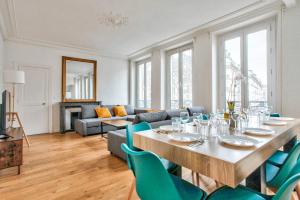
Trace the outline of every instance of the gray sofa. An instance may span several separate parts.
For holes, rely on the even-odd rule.
[[[98,105],[83,105],[80,119],[75,120],[75,131],[80,134],[80,135],[85,136],[102,133],[101,130],[101,121],[106,120],[113,120],[122,119],[130,121],[134,121],[136,114],[146,112],[146,110],[144,109],[136,109],[133,107],[129,105],[125,105],[125,109],[126,109],[128,115],[123,117],[119,117],[114,115],[113,108],[116,105],[101,105],[104,107],[108,107],[112,116],[111,118],[98,118],[95,109]],[[105,125],[103,127],[103,133],[114,130],[116,130],[116,128],[111,126]]]
[[[148,122],[151,126],[154,129],[159,127],[163,125],[171,125],[171,118],[174,117],[180,117],[180,112],[184,111],[188,111],[190,116],[192,116],[194,112],[195,113],[206,113],[205,109],[204,108],[199,106],[200,107],[194,107],[186,109],[170,110],[152,113],[143,113],[137,114],[134,121],[133,122],[134,124],[142,122]],[[116,156],[122,159],[126,160],[126,156],[124,152],[122,151],[120,147],[122,143],[126,143],[126,129],[121,129],[123,130],[112,130],[108,132],[108,149],[111,153],[111,154]]]

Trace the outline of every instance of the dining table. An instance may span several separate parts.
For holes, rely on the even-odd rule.
[[[133,133],[133,142],[134,146],[142,150],[149,151],[178,165],[184,167],[208,177],[214,180],[218,183],[234,188],[241,183],[257,191],[264,193],[266,192],[265,171],[265,166],[266,162],[278,149],[283,148],[284,152],[290,150],[297,141],[297,133],[300,129],[300,119],[296,119],[289,121],[284,125],[266,125],[260,124],[258,127],[273,130],[273,134],[261,136],[247,135],[243,133],[239,133],[239,135],[257,140],[257,144],[251,147],[241,147],[229,145],[221,142],[217,132],[215,137],[211,137],[202,144],[195,147],[185,142],[180,142],[172,140],[169,136],[170,133],[158,131],[155,129],[138,132]],[[192,125],[188,125],[191,133],[196,133],[196,127]],[[236,131],[229,130],[228,134],[236,134]]]

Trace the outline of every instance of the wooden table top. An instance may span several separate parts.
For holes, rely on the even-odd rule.
[[[105,123],[104,124],[113,126],[119,128],[125,127],[126,126],[132,124],[132,122],[125,120],[105,120],[101,121],[101,123]]]
[[[193,170],[193,171],[198,172],[228,186],[235,187],[255,170],[259,167],[278,149],[287,143],[297,135],[296,132],[300,125],[300,119],[296,119],[293,121],[287,122],[287,125],[283,126],[259,126],[263,128],[273,129],[276,133],[270,136],[259,137],[247,136],[258,140],[259,142],[255,147],[245,148],[235,147],[219,143],[217,138],[214,138],[195,148],[188,147],[186,143],[181,143],[170,140],[166,134],[160,134],[152,130],[134,133],[134,146],[144,150],[151,151],[177,164]]]

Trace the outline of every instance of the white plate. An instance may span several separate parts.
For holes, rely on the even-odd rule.
[[[295,118],[285,117],[272,117],[269,119],[277,121],[291,121],[295,120]]]
[[[219,136],[219,140],[220,142],[234,146],[243,147],[250,147],[254,146],[260,142],[254,139],[243,136],[227,135],[225,136]]]
[[[264,121],[263,124],[267,125],[276,126],[282,126],[287,125],[287,122],[283,121],[277,121],[272,120],[268,121]]]
[[[191,142],[196,141],[200,138],[196,136],[198,135],[187,133],[173,133],[168,135],[169,139],[179,142]]]
[[[165,126],[161,126],[158,128],[162,131],[173,132],[171,131],[177,130],[173,128],[172,125],[163,125]]]
[[[271,135],[275,133],[273,130],[261,128],[246,128],[245,130],[245,134],[256,135],[260,136]]]

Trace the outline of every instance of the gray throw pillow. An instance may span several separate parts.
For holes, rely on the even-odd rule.
[[[195,106],[193,107],[187,108],[188,111],[190,116],[193,116],[193,113],[206,113],[205,109],[203,108],[205,107],[199,106]]]
[[[82,110],[81,117],[83,119],[93,118],[97,118],[97,114],[96,113],[95,108],[99,106],[100,105],[83,105],[81,106]]]
[[[166,120],[167,116],[167,113],[165,111],[161,111],[159,112],[143,113],[137,114],[135,120],[134,119],[134,124],[135,124],[142,122],[146,122],[150,123],[159,121],[163,121]]]
[[[174,117],[180,117],[180,113],[183,112],[187,112],[187,110],[185,109],[175,109],[173,110],[168,110],[166,111],[168,115],[167,119],[170,119]]]
[[[125,108],[128,115],[134,115],[135,114],[134,109],[134,107],[130,105],[125,105]]]

